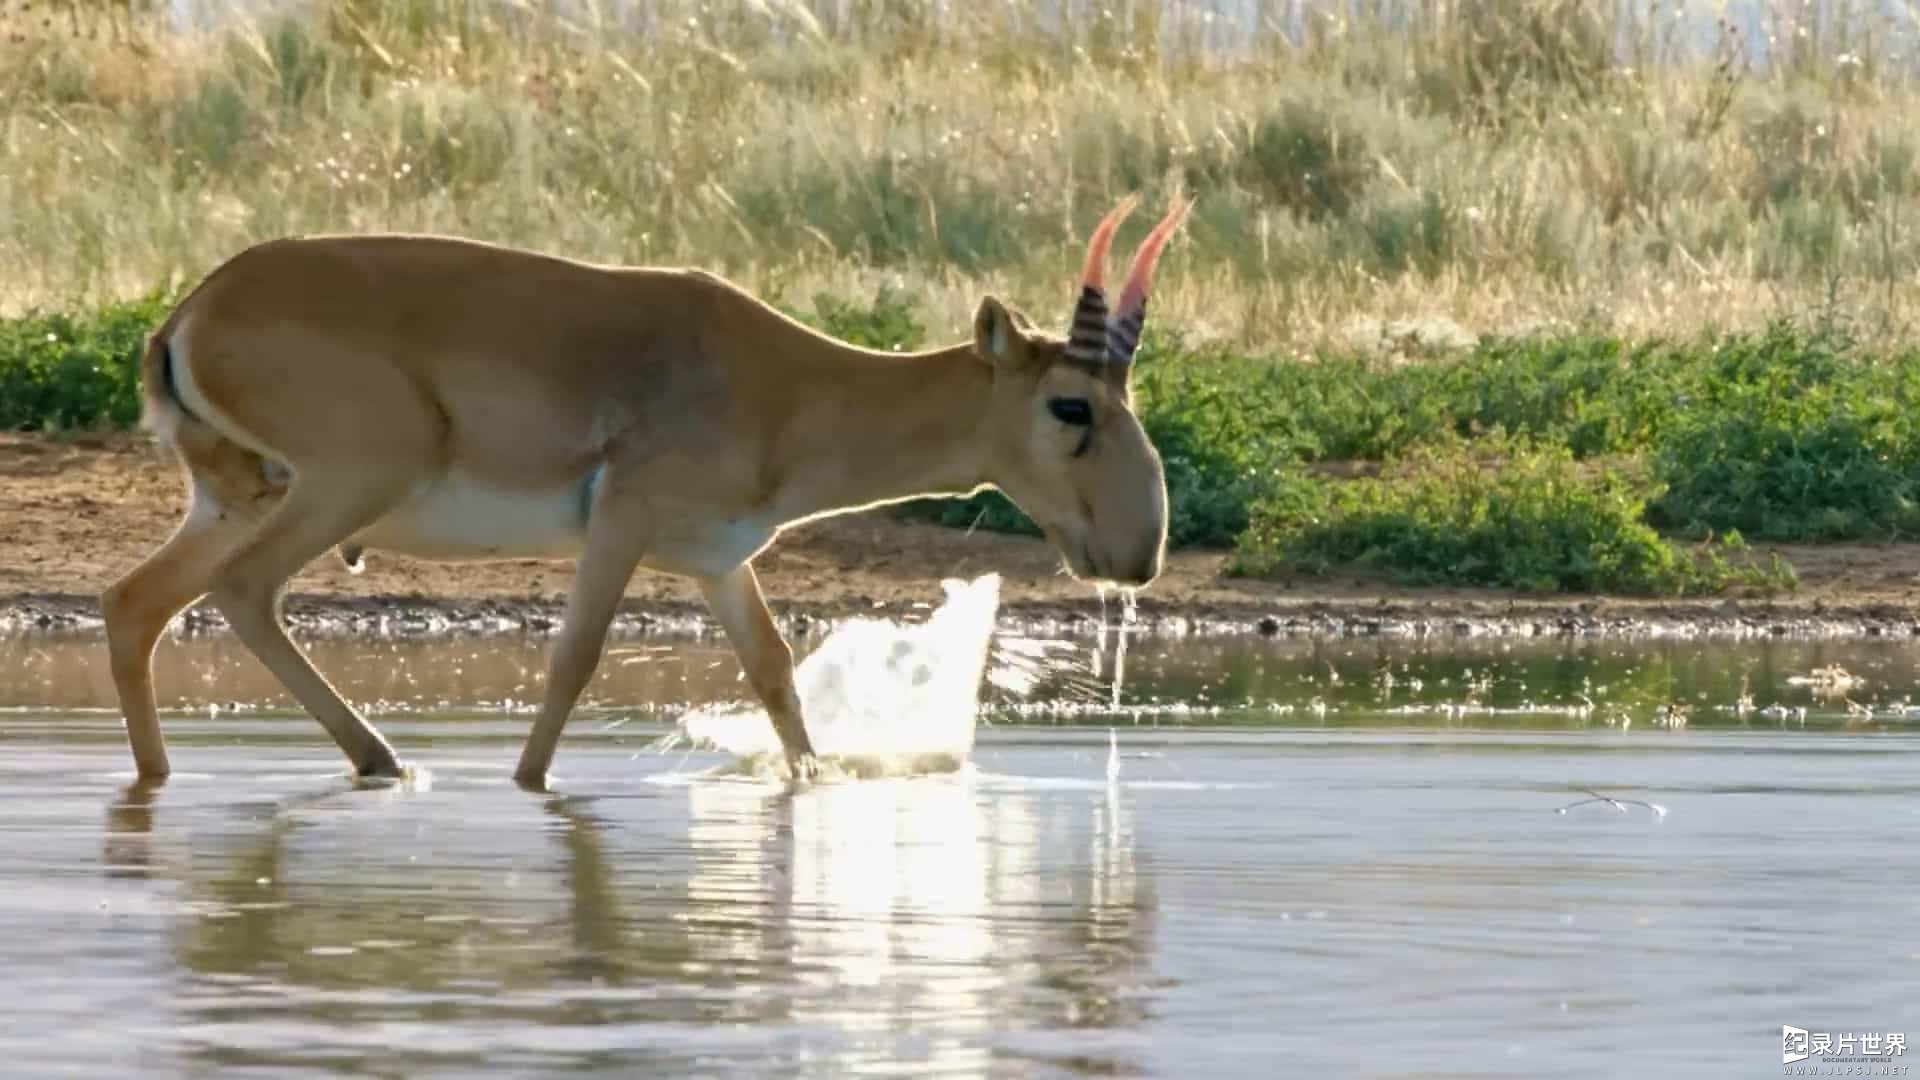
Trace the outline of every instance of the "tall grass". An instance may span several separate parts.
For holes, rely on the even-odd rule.
[[[775,301],[911,288],[938,338],[961,332],[980,292],[998,290],[1042,320],[1064,318],[1079,248],[1090,225],[1123,191],[1198,193],[1198,211],[1160,276],[1154,317],[1195,337],[1296,355],[1329,344],[1414,355],[1488,334],[1559,324],[1636,336],[1755,324],[1778,315],[1818,308],[1866,335],[1898,336],[1917,308],[1920,89],[1892,31],[1841,6],[1760,8],[1768,41],[1731,32],[1703,50],[1678,47],[1669,17],[1641,18],[1586,0],[1385,1],[1360,7],[1265,4],[1236,28],[1158,0],[1102,5],[702,4],[638,0],[615,9],[434,0],[312,0],[273,16],[213,7],[192,29],[171,24],[146,0],[50,7],[5,0],[0,22],[0,310],[90,303],[178,285],[252,241],[288,233],[372,228],[446,231],[603,260],[692,263],[726,272]]]

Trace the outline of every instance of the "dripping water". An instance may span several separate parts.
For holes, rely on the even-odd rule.
[[[1103,676],[1108,624],[1107,619],[1107,587],[1103,582],[1094,586],[1098,607],[1098,618],[1091,662],[1091,677],[1097,681]]]
[[[1121,590],[1122,610],[1120,622],[1115,633],[1115,653],[1110,704],[1116,710],[1120,707],[1123,688],[1125,663],[1128,636],[1136,629],[1137,619],[1136,591],[1130,587]]]
[[[1122,609],[1120,622],[1115,635],[1115,657],[1110,699],[1110,706],[1117,711],[1120,707],[1123,690],[1127,641],[1137,622],[1137,608],[1136,591],[1130,587],[1121,591]],[[1120,769],[1120,760],[1116,730],[1109,726],[1109,752],[1106,770],[1109,800],[1116,796]]]

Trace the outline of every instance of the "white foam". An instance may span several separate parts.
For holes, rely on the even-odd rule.
[[[855,618],[839,625],[796,668],[795,683],[814,750],[828,770],[864,776],[948,772],[963,769],[972,750],[981,694],[999,601],[1000,575],[990,573],[969,581],[950,579],[941,582],[947,599],[922,622],[908,624],[881,618]],[[742,705],[698,709],[681,718],[680,735],[698,746],[736,754],[735,771],[760,772],[778,759],[779,745],[763,707]]]

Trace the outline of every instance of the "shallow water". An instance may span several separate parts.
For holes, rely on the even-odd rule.
[[[966,774],[830,785],[790,797],[758,783],[696,777],[720,755],[649,750],[674,710],[741,691],[717,643],[624,642],[593,690],[601,708],[570,726],[551,797],[520,792],[506,778],[529,717],[499,703],[537,693],[539,642],[314,643],[316,660],[351,698],[384,702],[380,726],[427,774],[413,787],[352,790],[324,737],[219,636],[162,645],[161,696],[193,711],[166,720],[177,776],[156,790],[129,788],[127,756],[93,641],[19,639],[0,646],[0,933],[0,1073],[543,1075],[566,1071],[676,1075],[1256,1076],[1329,1066],[1339,1076],[1773,1075],[1781,1028],[1920,1035],[1919,723],[1892,708],[1920,684],[1911,644],[1772,642],[1763,647],[1609,643],[1132,641],[1119,714],[1093,676],[1093,658],[1042,685],[1050,712],[1026,717],[1002,694]],[[1872,718],[1791,679],[1835,663],[1867,681],[1847,692]],[[1586,803],[1579,787],[1659,804],[1667,813]],[[1686,727],[1652,726],[1663,701],[1693,705]],[[1118,732],[1118,780],[1109,786],[1108,726]],[[1583,692],[1598,704],[1587,716],[1559,710]],[[209,700],[262,705],[208,715]],[[1755,709],[1731,710],[1744,678]]]
[[[1662,705],[1682,705],[1688,725],[1759,727],[1838,724],[1861,730],[1893,730],[1920,723],[1920,645],[1894,638],[1719,640],[1551,637],[1497,638],[1459,636],[1271,639],[1253,636],[1133,637],[1128,645],[1119,702],[1113,702],[1114,641],[1087,636],[1054,642],[1030,693],[1005,693],[990,684],[984,696],[987,723],[1032,721],[1136,725],[1308,723],[1327,726],[1477,723],[1554,729],[1653,724]],[[301,644],[346,698],[376,712],[431,713],[448,709],[530,716],[538,706],[547,642],[506,636],[379,640],[326,635]],[[739,700],[747,691],[724,639],[637,636],[612,642],[568,735],[601,724],[676,717],[691,707]],[[168,638],[154,656],[156,687],[161,708],[206,713],[292,710],[292,698],[225,632]],[[97,636],[59,634],[0,638],[0,725],[7,710],[113,711],[116,702]],[[1006,639],[995,639],[989,682],[1026,672]],[[1819,683],[1816,673],[1838,669],[1860,681]],[[304,743],[318,734],[294,723],[289,737]],[[795,642],[797,657],[820,645],[816,638]]]

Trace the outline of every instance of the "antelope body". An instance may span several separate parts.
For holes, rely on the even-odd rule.
[[[799,324],[722,279],[697,270],[608,267],[446,237],[386,235],[284,239],[247,249],[211,273],[151,336],[143,364],[144,421],[185,465],[191,505],[172,537],[102,595],[113,675],[138,772],[163,777],[170,767],[155,710],[150,655],[170,618],[208,595],[241,641],[323,725],[361,776],[397,775],[401,766],[387,741],[342,699],[286,635],[277,608],[285,582],[315,557],[335,549],[353,566],[366,549],[436,560],[563,558],[578,561],[565,620],[551,650],[543,703],[515,773],[521,783],[543,787],[566,718],[599,662],[607,629],[633,572],[642,566],[695,579],[771,718],[797,777],[816,767],[793,685],[791,653],[768,612],[751,560],[788,525],[907,498],[1001,488],[1038,522],[1078,577],[1144,586],[1159,573],[1166,537],[1166,499],[1161,463],[1131,410],[1127,379],[1154,259],[1188,208],[1177,206],[1142,244],[1111,318],[1099,268],[1129,199],[1102,220],[1091,241],[1072,335],[1051,337],[992,296],[979,304],[972,341],[906,355],[855,348]]]

